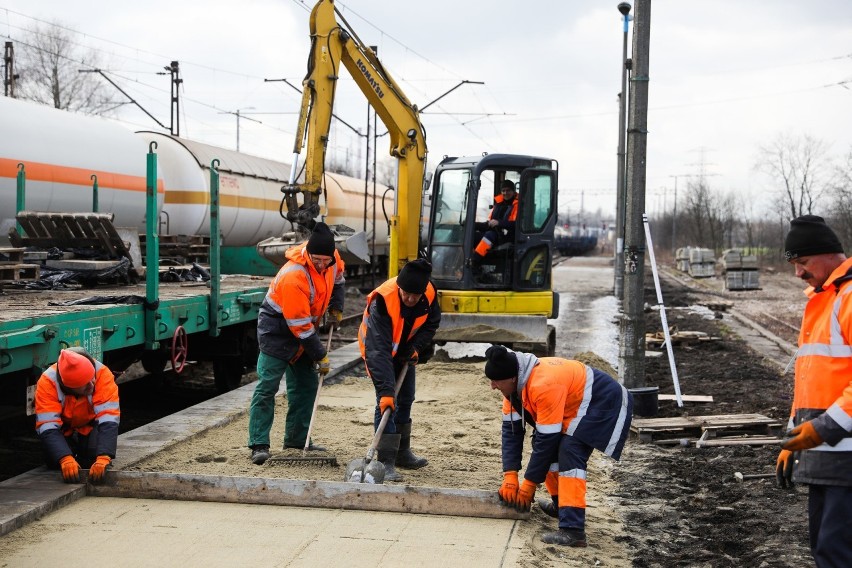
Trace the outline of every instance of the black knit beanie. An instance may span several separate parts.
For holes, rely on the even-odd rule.
[[[306,249],[308,253],[333,257],[335,250],[334,236],[327,224],[321,222],[316,224],[310,237],[307,243]]]
[[[487,349],[485,354],[487,361],[485,367],[485,373],[488,378],[495,381],[508,379],[517,377],[518,373],[518,363],[517,358],[514,353],[510,353],[504,346],[498,345],[493,345]]]
[[[831,228],[827,226],[823,218],[815,215],[804,215],[792,220],[790,230],[785,239],[785,259],[789,261],[804,256],[844,252],[842,246],[838,238]]]
[[[397,285],[404,291],[411,294],[423,294],[427,287],[432,269],[431,265],[426,259],[419,258],[408,262],[403,266],[397,278]]]

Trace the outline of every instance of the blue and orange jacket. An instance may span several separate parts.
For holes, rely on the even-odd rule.
[[[524,440],[524,421],[535,425],[532,453],[523,477],[535,483],[543,483],[551,464],[556,461],[562,436],[571,436],[617,460],[619,459],[628,434],[632,416],[632,395],[614,379],[602,371],[589,367],[578,361],[552,357],[538,358],[531,354],[514,352],[519,364],[518,385],[515,401],[503,398],[502,457],[504,471],[520,471]]]
[[[393,360],[398,353],[406,354],[414,350],[422,352],[431,342],[440,324],[441,314],[434,285],[429,281],[425,292],[413,308],[408,308],[402,303],[395,276],[382,284],[368,295],[367,303],[358,335],[360,351],[368,373],[375,385],[377,396],[394,396],[395,376]],[[404,334],[405,329],[411,330]]]
[[[852,257],[835,269],[820,289],[809,288],[804,291],[810,297],[804,312],[800,331],[795,369],[795,386],[789,426],[797,425],[812,419],[815,428],[824,441],[820,446],[801,452],[793,476],[794,482],[852,487],[852,283]]]
[[[107,455],[115,459],[120,416],[119,395],[113,373],[99,361],[93,360],[95,371],[95,382],[92,394],[87,396],[76,396],[64,390],[55,363],[46,369],[37,382],[35,395],[36,431],[43,445],[48,463],[56,463],[60,458],[73,454],[66,439],[76,431],[87,437],[93,430],[97,429],[97,442],[96,455]]]
[[[507,204],[502,194],[495,197],[494,206],[489,213],[488,220],[498,220],[498,228],[502,230],[512,231],[514,228],[514,224],[517,218],[518,208],[518,199],[517,195],[513,198],[512,202]]]
[[[306,242],[287,250],[286,256],[288,261],[279,271],[270,284],[267,294],[259,310],[257,326],[259,348],[261,352],[285,361],[294,361],[305,352],[314,361],[320,361],[326,354],[326,350],[317,333],[316,326],[329,307],[343,311],[345,292],[344,263],[335,249],[334,262],[321,274],[317,272],[306,250]]]

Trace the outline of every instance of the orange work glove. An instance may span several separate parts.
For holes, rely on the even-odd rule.
[[[111,458],[106,455],[100,455],[91,466],[89,472],[89,479],[91,482],[96,484],[101,482],[104,477],[106,469],[111,464]]]
[[[813,448],[823,443],[823,440],[814,427],[812,421],[806,421],[788,432],[788,436],[793,436],[786,443],[782,445],[782,449],[792,451],[800,451]]]
[[[411,366],[416,366],[419,361],[419,355],[416,349],[412,351],[412,352],[409,356],[408,360],[408,364]]]
[[[776,480],[778,485],[783,489],[792,489],[794,485],[792,478],[793,465],[795,461],[793,452],[786,450],[782,450],[777,458],[776,467]]]
[[[515,505],[518,510],[522,512],[529,511],[538,486],[539,485],[526,479],[524,479],[518,492]]]
[[[331,322],[334,330],[339,330],[343,318],[343,314],[340,310],[333,308],[329,308],[327,312],[329,321]]]
[[[507,471],[503,474],[504,476],[502,484],[498,491],[498,494],[501,502],[505,505],[514,505],[517,497],[518,489],[518,471]]]
[[[73,456],[67,455],[60,459],[59,462],[63,479],[67,483],[80,483],[80,477],[79,472],[80,468],[78,463]]]
[[[379,405],[380,415],[382,415],[386,409],[390,409],[392,413],[395,407],[394,397],[390,396],[382,396],[379,401]]]

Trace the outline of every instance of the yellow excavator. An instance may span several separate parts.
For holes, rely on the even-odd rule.
[[[386,126],[390,139],[390,154],[399,161],[394,210],[389,220],[390,252],[388,277],[395,276],[406,262],[422,256],[430,260],[443,314],[441,326],[434,340],[440,344],[449,341],[500,343],[543,354],[553,354],[555,343],[555,330],[546,320],[558,316],[558,295],[551,290],[551,269],[558,186],[556,161],[548,158],[510,154],[485,154],[474,157],[449,157],[442,160],[432,177],[431,189],[425,182],[427,145],[418,107],[411,103],[378,59],[375,53],[358,38],[331,0],[319,0],[310,14],[311,49],[308,61],[289,184],[283,188],[286,217],[295,224],[308,227],[319,215],[325,156],[341,62]],[[505,179],[516,186],[518,204],[514,230],[505,232],[484,257],[475,259],[474,250],[483,233],[475,221],[485,221]],[[303,181],[296,183],[300,175],[299,158],[303,145],[306,149]]]

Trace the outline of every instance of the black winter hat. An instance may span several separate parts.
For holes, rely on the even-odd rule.
[[[517,377],[518,373],[518,363],[517,358],[514,353],[510,353],[504,346],[498,345],[493,345],[487,349],[485,354],[487,361],[485,367],[485,374],[491,380],[503,380]]]
[[[427,287],[432,269],[431,265],[426,259],[419,258],[408,262],[403,266],[397,278],[397,285],[404,291],[411,294],[423,294]]]
[[[335,250],[334,236],[327,224],[321,222],[316,224],[310,237],[307,243],[306,249],[308,253],[333,257]]]
[[[839,239],[831,228],[827,226],[823,218],[815,215],[804,215],[792,220],[790,230],[785,239],[785,259],[789,261],[804,256],[835,253],[842,253],[843,249]]]

